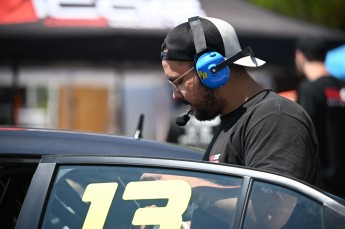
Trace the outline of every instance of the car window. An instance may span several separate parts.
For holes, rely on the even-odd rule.
[[[60,166],[57,173],[49,198],[43,219],[42,228],[138,228],[142,225],[152,225],[144,228],[186,228],[215,228],[219,229],[230,228],[233,220],[238,196],[240,195],[242,178],[182,170],[143,167],[109,166],[91,166],[81,165],[79,166]],[[215,202],[220,205],[228,201],[230,208],[223,212],[215,210],[214,206]]]
[[[14,228],[16,224],[23,202],[29,186],[30,182],[35,171],[36,167],[35,165],[31,166],[23,166],[19,164],[11,165],[1,163],[0,166],[0,228]]]
[[[295,229],[302,228],[300,229],[311,228],[323,228],[323,205],[299,193],[286,188],[271,184],[257,181],[254,181],[249,201],[246,212],[244,224],[244,228],[281,228],[286,229],[291,228]]]
[[[324,227],[325,229],[340,228],[345,228],[345,221],[344,212],[341,214],[332,209],[328,206],[324,206]]]

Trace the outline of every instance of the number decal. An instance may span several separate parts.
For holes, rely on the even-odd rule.
[[[191,197],[191,186],[186,181],[180,180],[165,180],[163,181],[150,181],[132,182],[127,184],[123,197],[124,200],[160,199],[168,199],[168,204],[164,207],[138,208],[135,214],[132,223],[134,225],[160,225],[160,229],[180,229],[182,221],[182,215],[187,208],[189,202]]]
[[[83,229],[102,229],[103,227],[108,213],[118,185],[117,183],[94,183],[88,185],[86,189],[82,198],[83,202],[91,202],[91,205],[84,222]]]
[[[180,180],[167,180],[163,181],[146,181],[130,182],[126,187],[123,196],[124,200],[162,199],[168,199],[167,205],[163,207],[140,208],[136,210],[132,223],[134,225],[160,225],[160,229],[180,229],[182,221],[182,215],[186,210],[191,197],[191,187],[186,181]],[[102,229],[106,219],[118,185],[115,181],[114,183],[93,183],[88,185],[82,198],[83,202],[92,202],[83,225],[83,229]]]

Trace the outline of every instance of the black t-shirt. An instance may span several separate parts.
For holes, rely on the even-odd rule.
[[[345,86],[344,82],[334,77],[322,77],[314,81],[310,81],[306,80],[300,83],[298,90],[298,95],[297,102],[307,111],[313,122],[317,133],[319,144],[321,165],[323,170],[324,182],[326,190],[329,186],[329,191],[339,195],[345,196],[345,188],[343,188],[342,193],[336,189],[343,186],[342,184],[345,174],[345,97],[344,99],[345,93],[341,91]]]
[[[275,172],[300,179],[318,187],[322,187],[317,138],[312,122],[303,108],[296,103],[280,96],[269,90],[264,90],[254,96],[232,112],[226,115],[221,117],[221,123],[216,131],[212,140],[205,154],[204,159],[218,163],[225,163],[250,167]]]

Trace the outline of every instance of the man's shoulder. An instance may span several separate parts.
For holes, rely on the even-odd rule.
[[[230,115],[222,117],[222,123],[230,123],[231,125],[243,123],[251,124],[258,123],[264,120],[269,121],[276,121],[283,120],[281,116],[287,116],[299,121],[306,120],[307,116],[305,111],[300,105],[293,101],[277,94],[275,91],[269,90],[264,94],[258,95],[252,98],[251,101],[246,104],[238,109]]]
[[[275,91],[270,91],[270,92],[263,100],[256,104],[256,109],[265,110],[269,111],[270,110],[281,112],[292,109],[293,110],[299,110],[302,108],[296,102],[282,96],[274,92]]]
[[[313,81],[305,80],[304,80],[299,84],[299,88],[303,90],[315,90],[322,89],[325,87],[330,87],[328,86],[335,87],[344,87],[345,85],[345,81],[332,76],[323,76]]]
[[[344,87],[345,85],[345,81],[344,81],[332,76],[325,76],[321,77],[315,81],[314,80],[314,85],[316,85],[322,87],[332,86],[335,87]]]
[[[263,100],[253,106],[250,112],[255,114],[255,116],[263,118],[265,118],[269,116],[278,115],[287,115],[296,119],[305,119],[306,115],[306,113],[304,109],[297,103],[296,102],[286,98],[272,91],[263,99]]]

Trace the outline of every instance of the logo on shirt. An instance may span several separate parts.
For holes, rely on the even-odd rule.
[[[210,162],[219,163],[219,159],[221,154],[213,154],[215,155],[211,155],[209,159]]]
[[[324,92],[325,92],[326,101],[328,106],[333,107],[344,107],[345,105],[345,88],[341,88],[340,90],[335,88],[327,87],[326,87]]]

